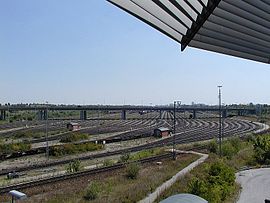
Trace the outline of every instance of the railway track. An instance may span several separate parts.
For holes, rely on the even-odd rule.
[[[58,176],[45,178],[23,183],[16,184],[4,187],[0,187],[0,194],[6,193],[10,191],[11,190],[19,190],[27,188],[34,187],[42,185],[49,184],[60,181],[71,179],[88,175],[94,175],[102,173],[109,172],[125,167],[127,163],[118,163],[111,166],[104,167],[87,170],[82,171],[74,173],[59,175]],[[172,157],[171,153],[168,153],[160,155],[142,159],[137,161],[133,161],[133,162],[137,162],[142,163],[142,164],[161,160]]]
[[[213,138],[218,137],[218,123],[214,122],[201,120],[202,121],[195,121],[198,123],[199,122],[203,123],[198,127],[194,127],[193,124],[187,125],[190,126],[186,128],[185,131],[181,131],[175,135],[176,144],[183,144],[197,141],[208,140]],[[134,152],[146,149],[168,145],[172,145],[174,137],[169,137],[169,138],[158,140],[154,142],[141,145],[124,149],[107,152],[104,152],[91,155],[78,157],[78,159],[83,160],[89,160],[103,157],[116,155],[125,153],[130,152]],[[246,133],[251,132],[257,129],[259,127],[254,124],[243,121],[236,121],[229,119],[223,123],[226,127],[223,133],[224,137],[231,136],[237,134],[237,135]],[[35,164],[22,167],[5,169],[0,171],[0,176],[9,173],[7,172],[16,171],[20,172],[24,171],[48,167],[65,164],[69,163],[73,159],[68,159],[64,160],[59,160],[47,163],[35,163]],[[179,130],[184,127],[179,126]]]

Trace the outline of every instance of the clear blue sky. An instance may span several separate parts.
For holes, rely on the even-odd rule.
[[[16,103],[37,102],[42,103],[46,101],[50,103],[83,104],[167,104],[176,99],[188,104],[192,102],[214,104],[218,103],[217,92],[217,85],[223,85],[223,102],[227,104],[232,103],[270,103],[268,87],[270,87],[270,67],[264,64],[199,50],[188,47],[185,52],[180,53],[180,45],[152,28],[103,0],[11,0],[0,0],[0,103]]]

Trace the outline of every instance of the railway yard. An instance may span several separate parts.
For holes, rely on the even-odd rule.
[[[150,155],[145,157],[140,155],[131,160],[145,165],[159,161],[171,159],[172,155],[168,151],[174,143],[179,147],[183,144],[187,144],[202,141],[210,140],[218,137],[219,131],[219,123],[217,114],[204,113],[199,113],[197,119],[190,118],[188,112],[176,112],[175,133],[167,137],[157,137],[153,135],[154,130],[161,127],[171,129],[173,129],[173,112],[163,111],[161,115],[155,111],[149,111],[142,114],[132,112],[126,120],[117,119],[113,113],[109,114],[105,117],[91,118],[86,120],[66,119],[50,119],[48,122],[48,137],[45,136],[46,121],[32,120],[34,121],[17,121],[10,123],[7,122],[0,124],[1,149],[0,176],[0,189],[3,199],[7,198],[6,193],[13,189],[22,190],[22,191],[70,180],[78,179],[81,177],[98,176],[100,174],[110,174],[125,167],[125,163],[118,161],[127,155],[135,157],[137,153],[150,152]],[[237,117],[223,119],[222,131],[224,137],[242,136],[264,130],[265,126],[259,123],[241,119]],[[67,166],[75,161],[80,162],[80,171],[73,173],[67,173]],[[67,122],[77,123],[81,128],[73,132],[67,129]],[[49,157],[45,157],[46,149],[46,139],[48,143]],[[30,194],[30,199],[35,193]],[[10,177],[6,177],[9,173]]]

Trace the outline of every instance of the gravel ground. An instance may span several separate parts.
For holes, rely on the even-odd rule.
[[[262,168],[260,169],[253,169],[245,171],[240,172],[236,174],[237,180],[237,182],[241,184],[242,190],[239,199],[237,203],[264,203],[265,199],[270,199],[270,168]]]

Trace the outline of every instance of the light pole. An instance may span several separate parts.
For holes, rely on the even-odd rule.
[[[49,152],[48,137],[48,101],[46,101],[46,111],[45,109],[46,115],[46,157],[48,160],[49,156]]]
[[[221,143],[222,145],[221,141],[222,142],[221,138],[222,140],[222,122],[221,107],[221,90],[222,86],[218,86],[218,90],[219,104],[219,154],[220,158],[222,154]]]
[[[180,104],[181,106],[181,101],[174,101],[174,111],[173,115],[174,113],[173,124],[173,134],[174,132],[173,139],[173,159],[176,160],[176,150],[175,148],[177,147],[175,146],[176,144],[175,136],[176,132],[176,103],[178,107]]]

